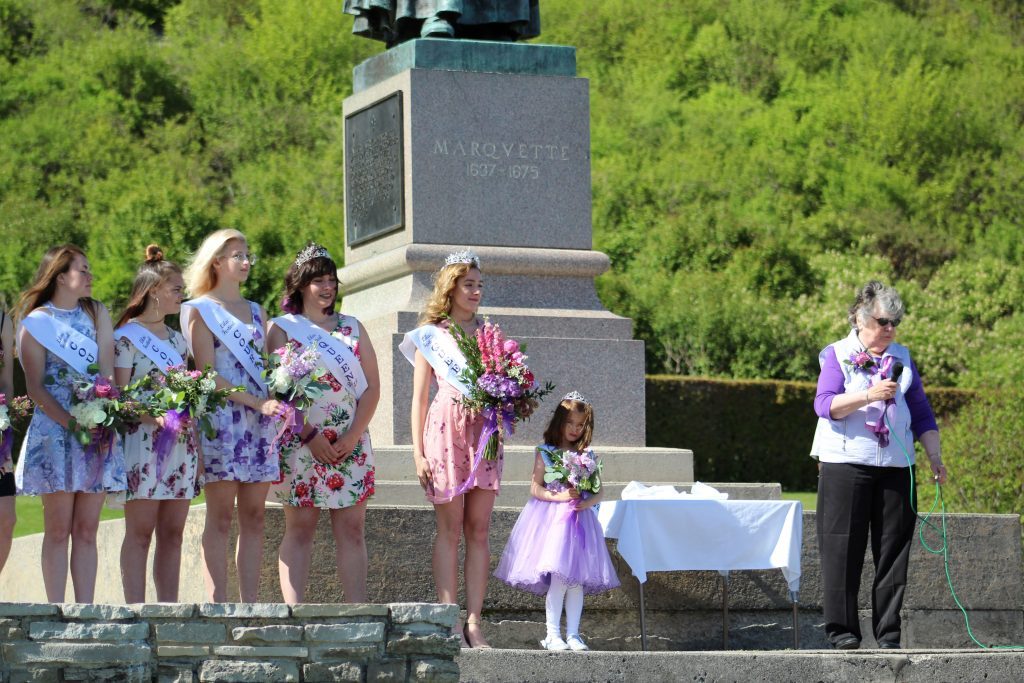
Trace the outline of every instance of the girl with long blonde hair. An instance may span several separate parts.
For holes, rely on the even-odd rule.
[[[246,390],[231,394],[228,406],[210,415],[217,432],[215,439],[200,438],[205,469],[206,519],[202,543],[207,595],[212,602],[227,601],[227,549],[234,511],[237,503],[239,528],[236,557],[241,602],[257,602],[263,552],[264,504],[271,483],[279,478],[279,463],[271,454],[272,418],[281,415],[282,406],[270,396],[261,376],[262,364],[259,353],[265,347],[267,315],[260,305],[243,297],[240,290],[256,260],[241,232],[225,228],[206,237],[185,271],[185,283],[193,298],[181,307],[182,328],[197,369],[210,365],[218,372],[218,389],[241,385]]]

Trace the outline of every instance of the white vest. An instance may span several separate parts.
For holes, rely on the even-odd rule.
[[[912,382],[910,350],[900,344],[890,343],[882,358],[890,356],[904,365],[903,373],[897,380],[899,387],[895,396],[895,417],[889,421],[890,441],[888,447],[881,447],[877,435],[866,426],[867,405],[839,420],[819,418],[810,455],[822,462],[856,464],[889,467],[907,467],[914,462],[914,444],[910,421],[910,415],[905,396]],[[865,348],[852,330],[848,337],[826,347],[819,355],[819,363],[823,367],[828,354],[834,353],[844,374],[845,393],[865,392],[870,386],[871,375],[843,362],[853,353]]]

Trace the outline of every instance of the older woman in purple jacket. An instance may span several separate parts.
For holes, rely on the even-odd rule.
[[[811,453],[820,463],[816,519],[822,578],[826,638],[836,649],[857,649],[861,642],[858,611],[858,594],[867,541],[870,534],[875,576],[872,592],[872,629],[879,648],[900,648],[901,636],[900,611],[906,584],[908,558],[916,520],[916,499],[910,469],[914,462],[914,438],[923,444],[935,480],[944,484],[946,477],[937,425],[916,368],[906,347],[894,342],[896,328],[903,318],[904,306],[896,290],[874,280],[862,287],[848,313],[852,330],[847,337],[828,346],[818,355],[821,367],[814,407],[819,418]]]

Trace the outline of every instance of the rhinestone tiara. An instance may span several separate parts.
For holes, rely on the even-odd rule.
[[[445,260],[445,266],[457,264],[467,263],[479,268],[480,264],[480,259],[475,253],[470,250],[464,250],[450,253]]]
[[[561,400],[564,401],[570,400],[573,401],[577,401],[589,405],[590,403],[584,396],[577,391],[573,390],[564,396]]]
[[[312,259],[321,257],[330,259],[331,257],[326,248],[311,241],[297,256],[294,262],[294,266],[297,267]]]

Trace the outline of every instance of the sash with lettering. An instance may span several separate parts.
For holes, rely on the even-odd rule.
[[[161,339],[137,322],[130,322],[114,331],[114,341],[124,338],[129,339],[135,347],[150,359],[158,369],[165,373],[168,367],[182,365],[184,360],[173,346],[166,340]]]
[[[89,375],[88,367],[98,361],[98,346],[95,340],[86,336],[41,308],[28,314],[22,322],[22,326],[30,333],[32,337],[49,351],[57,356],[75,370],[84,375]]]
[[[456,388],[465,396],[469,396],[470,392],[469,388],[459,376],[468,363],[452,337],[446,330],[434,325],[428,324],[407,332],[399,348],[409,361],[415,366],[415,351],[419,350],[438,376]]]
[[[253,335],[246,325],[217,303],[205,297],[199,297],[182,304],[180,317],[183,330],[188,330],[188,319],[192,308],[196,309],[209,329],[231,352],[250,376],[262,390],[266,392],[266,384],[262,376],[263,362],[254,346]],[[186,332],[186,339],[191,347],[191,339]]]
[[[318,351],[325,366],[335,378],[345,382],[345,383],[358,400],[367,388],[367,381],[359,360],[349,346],[310,321],[305,316],[288,314],[272,319],[271,322],[278,325],[292,338],[306,346],[311,346]]]

